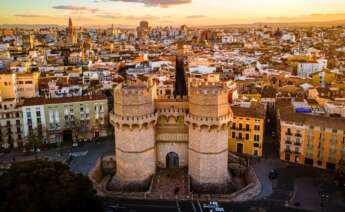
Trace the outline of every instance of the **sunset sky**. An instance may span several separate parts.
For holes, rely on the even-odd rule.
[[[208,25],[242,23],[265,22],[285,22],[308,21],[314,21],[345,20],[345,0],[0,0],[0,24],[62,24],[66,25],[68,16],[73,18],[75,25],[102,25],[106,24],[125,25],[137,25],[139,20],[148,20],[151,25],[179,25],[183,24],[192,25]]]

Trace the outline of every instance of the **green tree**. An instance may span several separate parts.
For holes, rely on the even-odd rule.
[[[72,123],[72,129],[71,127],[72,133],[73,138],[74,136],[74,141],[78,141],[80,137],[84,136],[86,132],[80,121],[81,120],[74,120]]]
[[[27,137],[27,142],[26,146],[28,146],[31,150],[32,148],[36,161],[38,158],[38,154],[37,156],[38,150],[42,145],[43,143],[43,133],[42,129],[40,129],[36,128],[29,131],[29,133]]]
[[[343,187],[345,184],[345,160],[341,160],[337,169],[335,173],[335,177]]]
[[[57,162],[51,162],[39,160],[35,162],[24,162],[16,163],[8,170],[0,176],[0,211],[13,212],[58,212],[62,211],[66,212],[73,211],[102,211],[102,205],[94,190],[91,182],[87,177],[80,174],[72,173],[67,165]]]

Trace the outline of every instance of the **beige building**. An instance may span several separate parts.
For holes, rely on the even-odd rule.
[[[1,148],[5,149],[21,147],[23,144],[23,125],[21,109],[19,108],[15,99],[8,99],[0,102],[0,142]]]
[[[3,100],[8,99],[29,98],[34,97],[38,95],[38,82],[39,74],[38,72],[35,72],[31,73],[6,73],[0,74],[0,95]]]
[[[115,129],[117,173],[112,182],[126,186],[147,184],[158,168],[177,168],[188,167],[188,173],[191,177],[193,189],[216,189],[221,190],[226,189],[226,184],[231,180],[228,171],[228,152],[229,126],[232,119],[231,107],[228,102],[228,89],[225,83],[219,82],[210,83],[200,80],[189,81],[189,96],[172,96],[175,92],[168,83],[168,92],[160,86],[158,90],[155,81],[148,80],[147,82],[121,84],[114,90],[114,110],[110,117]],[[167,93],[171,95],[162,95]]]
[[[52,98],[35,97],[35,98],[25,99],[22,107],[25,136],[29,134],[30,130],[40,127],[44,129],[45,138],[45,142],[48,143],[73,142],[77,140],[81,141],[107,135],[108,119],[108,108],[106,96],[80,96],[76,97]]]

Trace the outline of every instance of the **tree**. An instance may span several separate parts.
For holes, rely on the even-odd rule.
[[[341,160],[339,163],[339,167],[337,169],[335,173],[335,177],[339,182],[342,186],[345,186],[345,160]]]
[[[91,182],[87,177],[80,174],[75,174],[70,171],[68,166],[59,162],[51,162],[39,160],[40,161],[32,162],[31,161],[16,163],[9,169],[0,176],[0,211],[15,212],[19,211],[34,212],[44,212],[48,211],[53,212],[66,211],[102,211],[102,205],[94,190]]]
[[[73,137],[74,137],[73,141],[78,141],[80,137],[84,136],[85,135],[85,131],[81,125],[81,122],[78,120],[74,120],[72,123],[72,129],[71,127]]]
[[[37,155],[38,149],[42,146],[43,142],[43,136],[42,129],[40,130],[36,128],[29,131],[29,133],[27,137],[27,142],[28,140],[27,146],[28,146],[33,150],[35,158],[36,161],[37,159]]]

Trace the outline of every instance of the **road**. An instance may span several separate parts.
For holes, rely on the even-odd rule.
[[[137,212],[201,212],[208,212],[209,210],[203,206],[207,203],[200,202],[196,200],[192,201],[159,201],[137,200],[132,200],[124,199],[118,200],[106,199],[104,200],[105,206],[105,211],[110,212],[126,211]],[[221,203],[218,205],[227,212],[243,212],[256,211],[277,212],[275,211],[283,212],[288,211],[292,212],[307,211],[301,209],[290,207],[285,206],[280,203],[269,201],[256,201],[233,203]],[[259,209],[266,209],[264,210],[257,210]]]
[[[80,148],[76,149],[72,149],[73,151],[71,152],[79,152],[83,153],[83,152],[87,151],[87,154],[76,157],[74,157],[72,161],[68,164],[73,172],[80,173],[84,175],[87,175],[88,173],[94,165],[96,161],[99,157],[109,155],[113,155],[114,153],[114,142],[112,141],[105,141],[103,142],[98,144],[94,144],[86,145]]]
[[[340,212],[345,211],[345,203],[343,197],[339,191],[340,189],[335,186],[329,174],[325,171],[315,168],[306,166],[302,166],[285,162],[279,160],[279,145],[277,140],[273,138],[271,129],[267,129],[263,145],[263,158],[258,161],[253,161],[252,165],[259,179],[262,186],[262,190],[259,195],[254,199],[259,200],[267,200],[283,202],[299,203],[301,209],[302,208],[314,211],[322,211],[320,206],[321,202],[319,192],[322,186],[323,190],[327,190],[330,197],[324,202],[324,211]],[[278,178],[275,180],[270,180],[268,177],[269,172],[274,169],[278,171]]]
[[[73,172],[84,174],[82,175],[87,175],[89,171],[93,166],[98,158],[103,155],[114,155],[114,141],[111,139],[103,139],[102,141],[97,143],[95,142],[89,143],[78,147],[74,147],[66,146],[61,149],[57,148],[44,151],[38,153],[38,159],[46,159],[54,161],[66,161],[71,153],[79,156],[73,158],[68,164]],[[0,156],[0,163],[11,163],[14,161],[23,161],[34,160],[34,155],[26,153],[18,152],[13,152]]]

